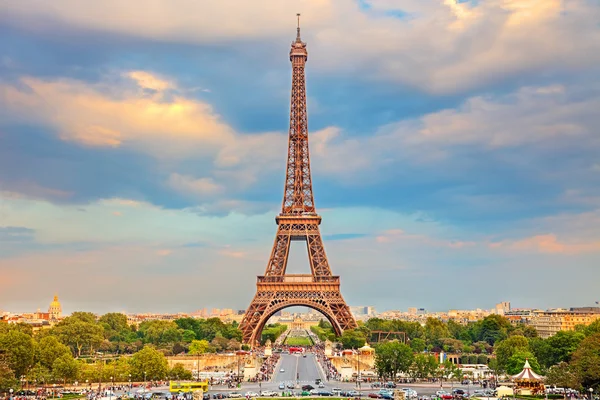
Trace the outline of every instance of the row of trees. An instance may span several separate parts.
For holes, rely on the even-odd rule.
[[[238,350],[243,347],[241,343],[241,332],[235,323],[226,324],[217,318],[206,319],[183,318],[173,321],[165,321],[159,320],[142,322],[138,327],[128,324],[126,315],[118,313],[109,313],[97,318],[94,314],[85,312],[75,312],[50,329],[33,333],[32,328],[24,324],[0,324],[0,388],[12,387],[24,376],[31,382],[53,382],[65,380],[86,379],[95,381],[119,374],[129,377],[130,372],[134,379],[140,379],[141,364],[152,365],[156,363],[137,362],[149,356],[160,357],[162,367],[156,369],[152,376],[161,378],[171,374],[166,368],[165,355],[184,353],[198,354],[210,352]],[[98,354],[133,354],[133,357],[120,361],[89,364],[84,361],[98,361]],[[182,367],[179,372],[180,377],[185,376]]]
[[[152,345],[146,345],[130,357],[112,358],[107,360],[102,358],[90,359],[81,358],[75,359],[73,352],[68,346],[61,342],[57,336],[51,335],[34,336],[30,328],[23,325],[0,325],[0,353],[3,357],[0,361],[0,391],[5,391],[10,388],[17,389],[22,381],[40,385],[52,383],[60,383],[77,381],[100,382],[119,381],[174,378],[183,379],[191,379],[191,373],[185,370],[181,364],[177,364],[174,368],[169,369],[165,354],[157,349]]]
[[[461,327],[452,322],[446,323],[429,319],[424,327],[418,328],[411,322],[370,320],[353,331],[347,331],[339,338],[342,345],[347,348],[356,348],[363,344],[357,339],[370,327],[376,330],[409,328],[406,332],[410,344],[404,344],[398,341],[383,342],[375,346],[377,371],[381,376],[392,377],[401,372],[417,378],[433,377],[462,376],[449,362],[441,368],[434,358],[427,350],[437,352],[442,350],[459,353],[469,351],[480,354],[461,355],[461,363],[472,362],[483,363],[489,360],[489,366],[498,374],[504,373],[514,375],[521,371],[527,359],[535,372],[546,375],[548,384],[579,389],[593,387],[600,389],[600,319],[589,326],[578,326],[575,331],[564,331],[546,339],[539,338],[534,330],[528,327],[514,327],[503,317],[495,315],[473,324]],[[313,331],[323,334],[328,328],[327,324],[322,324]]]
[[[142,322],[138,327],[128,324],[127,317],[120,313],[108,313],[97,319],[94,314],[85,312],[76,312],[63,320],[50,330],[42,333],[55,336],[63,343],[71,348],[74,355],[78,357],[88,354],[92,354],[96,351],[123,354],[130,354],[138,351],[146,344],[151,344],[169,354],[176,354],[187,352],[191,343],[195,340],[203,340],[210,343],[206,350],[210,352],[239,349],[241,345],[241,332],[238,328],[236,323],[226,324],[217,318],[203,319],[181,318],[174,321],[154,320]]]
[[[415,353],[411,347],[397,341],[391,341],[382,343],[376,346],[376,354],[375,367],[379,375],[384,378],[393,380],[396,375],[400,373],[406,374],[414,378],[424,379],[426,378],[455,379],[462,379],[462,374],[458,367],[449,361],[440,364],[434,355],[422,353]]]

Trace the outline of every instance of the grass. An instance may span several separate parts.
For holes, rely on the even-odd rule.
[[[312,346],[313,344],[312,340],[308,337],[304,336],[299,336],[301,337],[287,337],[285,341],[286,346],[287,345],[294,346]]]

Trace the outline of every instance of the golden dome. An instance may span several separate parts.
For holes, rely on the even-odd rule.
[[[60,315],[62,311],[61,303],[59,302],[58,297],[59,296],[55,295],[53,300],[50,304],[48,311],[49,313],[55,317],[60,317]]]

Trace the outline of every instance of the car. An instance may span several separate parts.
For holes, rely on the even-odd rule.
[[[203,396],[203,400],[210,400],[211,398],[210,394],[208,393],[204,393]]]
[[[284,390],[286,387],[285,388],[285,383],[281,382],[283,383],[280,383],[278,387],[280,390]]]
[[[224,399],[228,397],[225,394],[221,393],[217,393],[213,394],[213,399]]]
[[[387,400],[394,400],[394,397],[392,393],[382,393],[380,398]]]
[[[230,393],[229,394],[229,398],[241,398],[243,397],[241,393],[237,392],[232,392]]]
[[[354,390],[352,390],[348,392],[348,396],[351,397],[361,397],[362,395],[362,393],[358,391]]]
[[[331,392],[335,395],[339,395],[341,392],[341,388],[334,388],[330,390],[332,391]]]
[[[386,389],[387,388],[396,388],[396,384],[394,382],[390,381],[385,384]]]
[[[309,392],[311,396],[315,396],[319,394],[319,390],[315,389],[310,390]]]
[[[381,397],[380,394],[376,393],[369,393],[368,396],[370,398],[374,398],[376,399]]]
[[[314,387],[312,385],[308,384],[307,385],[303,385],[302,388],[303,391],[309,391],[314,389]]]
[[[283,369],[282,367],[279,372],[284,373],[285,371],[284,367]]]
[[[308,356],[305,354],[303,354],[303,358],[306,358]]]
[[[379,388],[381,387],[381,383],[379,382],[374,382],[371,384],[371,388]]]
[[[287,388],[290,389],[294,389],[295,387],[295,385],[294,384],[290,382],[290,383],[287,384]]]
[[[304,389],[301,393],[301,396],[310,396],[310,392],[305,390]]]
[[[248,398],[254,398],[259,397],[259,394],[255,392],[249,391],[245,393],[245,397]]]
[[[316,379],[315,380],[315,384],[317,384],[317,385],[323,381],[319,378],[318,378]]]
[[[319,388],[325,388],[325,384],[322,382],[321,381],[318,385]]]
[[[265,391],[262,391],[261,394],[262,396],[267,397],[274,397],[278,395],[278,393],[274,391],[270,391],[269,390]]]
[[[329,392],[330,391],[326,391],[322,390],[324,391],[319,391],[318,394],[320,396],[333,396],[333,393]]]

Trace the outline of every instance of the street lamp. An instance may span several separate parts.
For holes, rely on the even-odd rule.
[[[111,387],[109,391],[109,399],[112,400],[112,390],[114,386],[113,376],[110,377],[111,383]]]
[[[130,375],[129,373],[129,389],[131,392],[132,386],[131,373]]]
[[[146,386],[147,388],[146,381],[146,376],[147,374],[144,370],[144,393],[146,390]]]
[[[590,387],[589,389],[590,395],[590,400],[593,400],[593,388]]]

